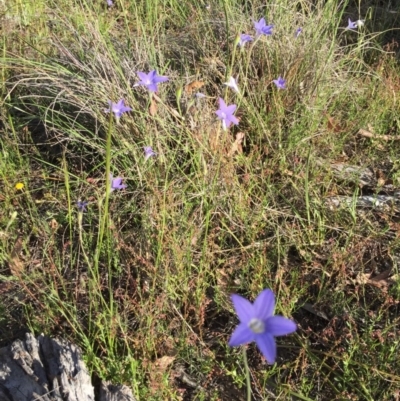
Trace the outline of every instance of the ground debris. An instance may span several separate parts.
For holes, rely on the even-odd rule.
[[[333,210],[344,206],[351,207],[360,208],[364,208],[373,209],[384,212],[391,211],[400,212],[400,199],[397,192],[394,196],[390,195],[368,195],[356,197],[350,196],[335,196],[326,198],[325,202],[329,209]]]

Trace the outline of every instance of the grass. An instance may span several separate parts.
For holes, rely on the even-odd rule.
[[[271,288],[277,296],[277,312],[298,322],[297,334],[278,339],[278,362],[269,367],[253,344],[247,347],[254,400],[397,400],[400,381],[399,349],[398,210],[361,209],[355,206],[359,196],[395,192],[399,185],[399,85],[398,12],[367,3],[334,0],[253,2],[227,0],[209,3],[167,0],[135,1],[116,0],[110,9],[104,1],[65,0],[57,1],[11,0],[0,5],[2,23],[0,145],[0,257],[1,321],[2,345],[8,344],[25,330],[66,338],[80,345],[93,375],[131,386],[138,400],[245,400],[246,389],[241,349],[226,346],[237,321],[228,295],[236,292],[253,300],[263,288]],[[150,99],[143,87],[132,87],[138,80],[135,72],[156,69],[171,80],[160,85],[156,110],[150,115]],[[247,45],[243,51],[233,46],[238,32],[253,33],[252,21],[263,16],[275,24],[274,34]],[[239,125],[224,133],[215,115],[218,96],[238,105]],[[358,176],[339,176],[334,168],[340,163],[372,169],[374,184],[361,186]],[[134,110],[116,122],[104,110],[108,101],[122,99]],[[127,188],[105,198],[107,170],[124,177]],[[328,199],[342,194],[354,198],[352,205],[331,209]],[[223,85],[230,75],[239,76],[239,97]],[[355,31],[344,30],[348,19],[365,19],[365,26]],[[278,91],[271,82],[281,74],[287,81],[288,90]],[[143,146],[152,146],[158,156],[144,161]],[[78,198],[89,202],[86,213],[77,213]],[[373,139],[358,135],[359,128],[373,132]],[[195,85],[207,98],[195,99]],[[304,29],[297,40],[293,35],[299,25]],[[235,142],[238,133],[245,135],[242,143]],[[388,272],[376,285],[373,278]],[[23,190],[14,188],[17,182],[25,183]],[[391,135],[394,140],[384,141],[382,135]]]

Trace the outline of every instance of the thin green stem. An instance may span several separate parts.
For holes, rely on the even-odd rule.
[[[71,195],[71,191],[69,179],[68,169],[66,157],[65,153],[64,151],[62,158],[62,167],[64,174],[64,180],[65,186],[68,205],[68,211],[69,233],[70,241],[72,244],[73,240],[73,233],[72,210]],[[71,259],[71,269],[73,261],[71,257]],[[89,264],[87,268],[90,268]]]
[[[247,401],[251,401],[251,388],[250,373],[250,369],[249,369],[247,356],[246,349],[245,347],[242,347],[243,353],[243,358],[244,362],[246,379],[247,391]]]
[[[247,89],[248,77],[248,73],[249,67],[251,60],[252,52],[255,46],[259,39],[257,36],[250,46],[248,51],[247,53],[247,57],[245,63],[245,71],[244,75],[241,80],[242,82],[242,93],[244,93]],[[245,97],[241,96],[238,103],[238,109]],[[243,58],[244,54],[245,50],[245,47],[242,47],[240,51]]]
[[[105,197],[104,214],[103,218],[104,218],[103,228],[105,228],[108,220],[109,199],[111,187],[110,172],[111,174],[111,152],[112,132],[113,116],[111,110],[110,111],[109,125],[108,129],[106,141],[106,192]]]
[[[228,44],[229,42],[229,22],[228,15],[227,2],[228,1],[224,0],[223,4],[224,4],[225,23],[226,25],[226,38]],[[229,69],[226,69],[225,74],[225,80],[227,81],[229,77],[228,70]],[[228,56],[228,61],[230,58],[230,46],[227,46]]]
[[[309,183],[309,177],[310,161],[311,149],[309,149],[308,152],[306,167],[305,174],[305,179],[304,183],[305,189],[305,197],[306,209],[307,215],[308,225],[312,224],[311,218],[310,207],[310,202]]]
[[[79,211],[78,214],[78,226],[79,240],[81,248],[82,253],[86,262],[88,266],[88,269],[91,269],[91,265],[90,260],[85,250],[83,238],[83,228],[82,224],[83,216],[83,211]]]
[[[108,128],[106,140],[106,192],[104,196],[99,201],[99,208],[100,214],[103,210],[103,213],[100,219],[100,227],[97,244],[95,258],[95,269],[97,275],[101,249],[102,247],[105,230],[108,225],[107,223],[109,218],[108,214],[109,208],[109,199],[111,187],[110,171],[111,169],[111,149],[112,135],[113,115],[110,109],[109,127]],[[105,199],[104,210],[102,207],[102,200]]]

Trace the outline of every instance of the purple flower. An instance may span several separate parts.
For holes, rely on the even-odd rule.
[[[254,21],[254,27],[256,31],[256,36],[258,37],[262,35],[272,35],[272,30],[274,26],[275,25],[266,25],[266,22],[264,18],[261,18],[258,22]]]
[[[153,151],[151,146],[145,146],[144,148],[145,156],[145,160],[149,159],[151,157],[156,156],[156,153]]]
[[[298,29],[297,27],[295,34],[295,38],[299,38],[298,37],[301,33],[302,32],[302,28],[300,26]]]
[[[274,337],[289,334],[295,332],[297,328],[296,324],[291,320],[282,316],[274,316],[275,300],[273,292],[269,289],[265,289],[258,295],[253,304],[246,299],[236,294],[231,295],[232,301],[240,322],[229,340],[229,346],[238,346],[250,342],[255,341],[259,349],[266,359],[268,363],[272,364],[276,361],[277,349]]]
[[[153,70],[147,74],[143,72],[138,71],[137,74],[141,80],[136,84],[134,86],[144,85],[150,92],[157,92],[158,90],[157,84],[163,82],[165,82],[169,80],[169,78],[165,76],[158,76],[156,70]]]
[[[348,18],[348,27],[347,25],[346,29],[356,29],[357,27],[357,22],[352,22],[350,18]]]
[[[236,125],[240,122],[239,121],[233,114],[235,111],[237,106],[234,104],[228,106],[221,97],[220,99],[219,97],[219,103],[220,109],[217,110],[216,113],[219,119],[222,120],[222,125],[224,130],[226,130],[232,123]]]
[[[113,1],[111,0],[105,0],[107,1],[107,5],[111,7],[112,5],[113,7]]]
[[[250,35],[246,34],[240,34],[239,40],[238,43],[239,46],[242,47],[248,42],[254,41],[253,40],[253,39]]]
[[[107,112],[111,112],[110,111],[114,113],[116,118],[120,118],[123,113],[128,112],[132,110],[131,108],[124,105],[124,101],[125,100],[121,99],[117,102],[119,103],[113,103],[113,102],[109,100],[108,102],[109,106],[109,109],[104,110]]]
[[[110,177],[111,185],[110,192],[112,192],[117,189],[124,189],[128,186],[124,184],[122,184],[123,177],[119,177],[113,178],[113,177],[112,173],[110,173]]]
[[[284,79],[280,76],[279,75],[278,79],[274,80],[273,81],[279,90],[280,89],[286,89],[286,80]]]
[[[77,203],[78,210],[82,213],[86,211],[86,208],[88,204],[88,202],[84,201],[80,201],[80,199]]]

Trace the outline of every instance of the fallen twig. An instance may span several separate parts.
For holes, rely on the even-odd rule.
[[[376,139],[381,139],[386,141],[399,140],[400,140],[400,136],[386,135],[377,135],[372,133],[368,131],[363,129],[359,129],[358,134],[365,137]]]

